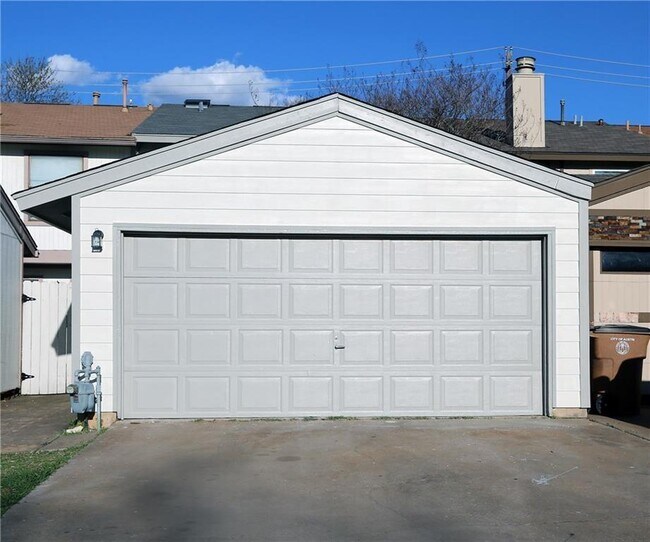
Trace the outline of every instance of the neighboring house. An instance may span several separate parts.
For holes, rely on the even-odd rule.
[[[594,323],[631,322],[650,327],[650,164],[601,182],[595,186],[590,207],[591,291],[591,319]],[[646,360],[644,368],[644,393],[650,393],[650,360]]]
[[[283,107],[263,106],[235,106],[211,104],[209,99],[188,99],[182,104],[163,104],[141,124],[134,129],[133,135],[137,140],[139,151],[145,152],[187,139],[191,137],[235,125],[241,122],[279,111]]]
[[[588,209],[591,183],[430,128],[336,93],[16,194],[20,208],[73,234],[73,353],[90,350],[104,372],[104,407],[122,418],[168,418],[333,415],[584,415],[589,404]],[[101,251],[91,249],[91,238],[103,234]]]
[[[123,108],[119,106],[3,103],[0,112],[1,173],[0,183],[9,194],[117,160],[134,155],[136,150],[136,140],[130,135],[133,128],[145,120],[152,112],[146,108]],[[25,322],[22,341],[23,359],[23,371],[35,376],[23,384],[22,393],[63,393],[71,375],[70,337],[71,265],[71,240],[68,234],[34,217],[24,214],[22,219],[41,250],[39,258],[25,257],[24,264],[25,293],[34,300],[25,306]]]
[[[29,257],[37,257],[37,248],[34,240],[28,231],[5,190],[0,185],[0,212],[1,216],[0,233],[0,390],[2,397],[19,392],[21,382],[21,343],[20,345],[23,300],[22,287],[22,260],[24,256]]]

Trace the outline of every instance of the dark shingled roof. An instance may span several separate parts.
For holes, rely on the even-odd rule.
[[[141,135],[145,134],[154,135],[187,135],[192,136],[202,134],[230,126],[283,109],[282,107],[262,106],[243,106],[211,105],[201,111],[196,108],[187,108],[181,104],[163,104],[147,119],[135,129],[134,133]]]
[[[533,148],[527,147],[515,148],[511,145],[503,144],[498,147],[506,152],[543,153],[554,153],[617,154],[633,154],[650,155],[650,136],[638,133],[636,129],[627,130],[624,125],[611,125],[607,124],[599,125],[595,122],[585,122],[583,126],[568,121],[563,127],[559,121],[546,121],[546,147]]]

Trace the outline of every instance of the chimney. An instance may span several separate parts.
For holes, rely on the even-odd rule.
[[[97,91],[92,92],[93,104],[95,106],[99,105],[99,101],[100,99],[101,93]]]
[[[128,92],[128,79],[122,79],[122,111],[124,112],[128,112],[127,102]]]
[[[511,73],[506,82],[506,111],[508,126],[508,140],[514,147],[545,147],[545,120],[544,97],[544,75],[535,72],[535,66],[536,58],[524,56],[516,59],[515,73]]]
[[[566,103],[564,99],[560,99],[560,110],[561,108],[560,117],[560,124],[565,127],[565,105]]]

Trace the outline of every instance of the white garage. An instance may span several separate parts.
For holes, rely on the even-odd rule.
[[[21,208],[74,233],[73,358],[88,349],[106,373],[104,403],[121,418],[351,416],[417,416],[574,414],[588,407],[586,220],[591,184],[415,123],[343,96],[332,95],[17,194]],[[95,231],[102,231],[102,252],[91,251],[91,237]]]

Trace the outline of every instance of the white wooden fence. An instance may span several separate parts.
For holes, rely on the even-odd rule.
[[[34,378],[23,381],[21,392],[25,394],[56,394],[65,393],[65,388],[72,378],[71,361],[71,302],[72,296],[71,281],[64,279],[42,279],[38,280],[24,280],[22,293],[35,299],[23,304],[22,372],[35,376]]]

